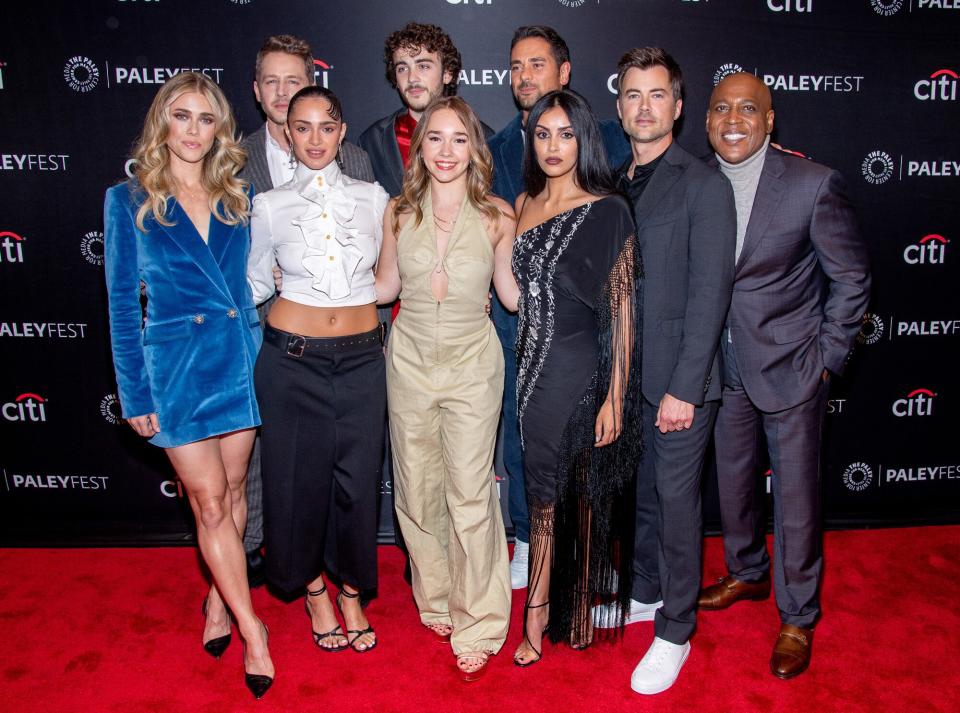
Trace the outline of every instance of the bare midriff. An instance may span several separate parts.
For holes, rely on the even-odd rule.
[[[367,332],[377,327],[379,322],[375,303],[345,307],[324,307],[308,306],[279,297],[271,307],[268,318],[269,325],[279,330],[309,337],[339,337]]]

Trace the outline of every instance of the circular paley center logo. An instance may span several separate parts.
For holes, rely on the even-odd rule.
[[[862,163],[862,172],[865,179],[869,182],[876,185],[883,184],[892,177],[894,169],[894,163],[892,157],[884,151],[876,150],[868,154]]]
[[[855,492],[859,492],[864,490],[871,485],[874,475],[871,467],[863,462],[857,462],[850,465],[844,470],[842,478],[845,486],[850,490]]]
[[[871,6],[876,13],[883,16],[890,16],[897,13],[901,8],[903,4],[903,0],[870,0]]]
[[[101,401],[99,405],[100,413],[107,422],[114,425],[118,425],[122,423],[123,419],[119,400],[116,394],[107,394]]]
[[[80,250],[84,258],[91,264],[95,266],[102,266],[104,263],[104,237],[102,232],[98,231],[92,231],[85,234],[81,242]]]
[[[83,93],[91,91],[99,84],[99,70],[97,66],[90,58],[83,56],[74,56],[66,62],[63,72],[66,83],[75,91]]]
[[[561,5],[572,8],[579,7],[585,4],[586,0],[557,0]]]
[[[866,313],[863,318],[861,326],[856,338],[858,343],[866,345],[871,345],[877,343],[882,338],[884,331],[884,323],[878,315],[870,313]]]
[[[744,72],[744,70],[742,66],[736,63],[725,63],[719,67],[713,76],[713,85],[715,86],[726,77],[733,74]]]

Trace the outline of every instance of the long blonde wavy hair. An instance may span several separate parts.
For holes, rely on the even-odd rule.
[[[405,173],[402,190],[395,206],[392,223],[393,234],[398,234],[400,215],[412,213],[415,227],[423,221],[422,202],[429,188],[431,177],[422,158],[422,146],[430,119],[435,112],[448,108],[456,114],[466,129],[469,142],[470,162],[467,171],[467,196],[471,204],[486,217],[496,225],[502,213],[489,199],[492,183],[492,157],[487,147],[481,123],[468,103],[458,96],[437,98],[424,111],[411,139],[408,168]]]
[[[146,218],[151,215],[161,225],[169,226],[173,224],[166,216],[168,198],[172,195],[174,181],[170,171],[170,152],[165,143],[168,137],[170,121],[170,105],[184,93],[197,92],[205,96],[213,109],[216,125],[214,143],[203,161],[202,185],[209,194],[210,211],[221,221],[230,225],[247,222],[250,209],[250,201],[245,191],[246,183],[235,176],[246,161],[246,155],[235,138],[236,124],[231,107],[218,85],[203,74],[195,72],[181,72],[165,82],[157,93],[147,113],[142,132],[134,145],[132,157],[135,162],[135,175],[147,197],[136,214],[136,226],[144,231]]]

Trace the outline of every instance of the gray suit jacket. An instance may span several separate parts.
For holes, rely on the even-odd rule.
[[[779,411],[804,402],[815,395],[824,367],[835,373],[843,372],[869,300],[869,260],[840,174],[822,165],[769,147],[737,265],[728,323],[742,382],[749,398],[763,411]]]
[[[266,125],[261,127],[241,140],[241,146],[247,153],[247,162],[238,175],[252,184],[256,193],[262,193],[275,187],[272,182],[266,157]],[[344,165],[342,170],[344,174],[356,179],[371,182],[375,180],[370,160],[365,151],[354,144],[344,141],[340,151]]]
[[[687,152],[674,141],[668,149],[641,197],[634,207],[638,239],[644,267],[642,366],[642,386],[644,398],[656,405],[666,393],[697,406],[720,398],[721,382],[718,348],[732,289],[736,235],[736,212],[731,185],[724,176]]]

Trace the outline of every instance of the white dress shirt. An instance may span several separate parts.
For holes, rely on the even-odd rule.
[[[299,164],[292,180],[277,188],[254,196],[251,218],[251,248],[248,266],[248,277],[255,303],[259,304],[273,295],[275,288],[272,270],[276,263],[282,272],[282,298],[302,304],[321,307],[354,306],[376,302],[374,270],[382,241],[382,222],[388,196],[382,187],[345,176],[334,161],[320,171]]]
[[[269,132],[269,121],[265,129],[265,141],[266,157],[272,185],[277,188],[288,182],[294,177],[296,166],[290,166],[290,154],[282,148]]]

